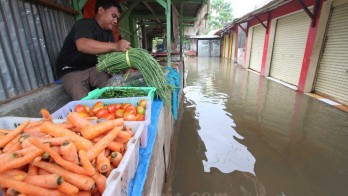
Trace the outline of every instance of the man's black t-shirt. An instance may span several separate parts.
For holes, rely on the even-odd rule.
[[[114,42],[113,32],[109,30],[103,30],[94,18],[91,19],[82,19],[76,22],[69,33],[65,39],[61,50],[58,55],[56,65],[56,73],[59,78],[68,73],[79,70],[83,70],[95,66],[97,63],[97,56],[88,54],[82,53],[78,51],[76,46],[75,41],[80,38],[87,38],[99,41],[106,42]]]

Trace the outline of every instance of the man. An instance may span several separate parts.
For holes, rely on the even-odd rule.
[[[129,42],[125,40],[121,40],[115,43],[112,30],[117,24],[117,20],[120,15],[121,10],[118,4],[113,0],[97,0],[95,8],[96,15],[95,18],[87,19],[82,19],[76,22],[67,36],[60,51],[57,58],[56,67],[57,76],[60,78],[66,91],[71,95],[73,100],[78,100],[86,96],[92,87],[100,88],[105,86],[109,78],[109,75],[103,72],[99,72],[96,70],[97,58],[97,54],[106,53],[116,51],[126,51],[130,46]]]

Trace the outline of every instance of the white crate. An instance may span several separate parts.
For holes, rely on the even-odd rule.
[[[127,122],[127,121],[123,124],[131,128],[131,130],[135,133],[134,135],[127,144],[127,150],[123,157],[122,162],[121,160],[120,165],[111,172],[106,181],[106,188],[102,196],[127,195],[129,182],[133,179],[137,169],[139,161],[139,147],[142,133],[144,132],[145,127],[145,123],[135,122]],[[22,123],[27,120],[34,121],[38,121],[43,119],[41,118],[37,118],[17,117],[8,116],[4,117],[0,117],[0,128],[12,130]],[[59,123],[65,122],[65,120],[55,119],[54,122]]]
[[[95,103],[99,101],[103,102],[105,105],[117,103],[123,104],[124,103],[129,103],[133,105],[137,105],[140,101],[144,99],[148,101],[147,102],[145,114],[145,121],[125,121],[128,122],[140,122],[144,123],[145,127],[145,129],[142,134],[140,143],[140,147],[145,148],[147,145],[147,134],[148,126],[151,122],[151,98],[152,97],[149,96],[145,97],[138,97],[118,98],[106,99],[84,100],[72,101],[68,103],[58,110],[53,113],[52,116],[55,119],[65,119],[70,112],[74,111],[74,109],[78,104],[87,105],[92,108]]]
[[[102,195],[105,196],[128,196],[128,190],[129,182],[133,179],[137,169],[139,161],[139,141],[141,134],[141,129],[144,130],[144,124],[139,124],[131,122],[125,122],[126,125],[130,127],[134,130],[137,129],[135,136],[131,139],[127,145],[127,150],[119,166],[111,172],[106,182],[106,189]]]

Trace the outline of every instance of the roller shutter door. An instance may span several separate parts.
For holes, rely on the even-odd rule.
[[[261,66],[263,51],[264,42],[265,38],[266,30],[262,25],[258,25],[258,26],[253,27],[253,33],[252,37],[251,50],[250,59],[249,68],[258,72],[262,71],[261,70]]]
[[[310,19],[303,10],[301,12],[282,18],[278,19],[277,24],[273,49],[270,72],[270,76],[285,82],[293,85],[298,86],[298,83],[300,75],[305,48],[308,32],[310,25]]]
[[[315,85],[315,89],[316,93],[325,95],[338,101],[345,105],[348,105],[348,35],[347,31],[348,23],[348,4],[333,7],[333,8],[329,22],[326,37],[326,43],[325,43],[319,66],[318,74]]]
[[[231,60],[232,60],[236,59],[234,58],[235,52],[236,38],[235,32],[234,34],[233,32],[232,45]]]

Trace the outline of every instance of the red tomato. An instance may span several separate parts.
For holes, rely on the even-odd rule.
[[[104,108],[104,106],[103,102],[99,101],[95,103],[92,109],[92,111],[95,115],[99,109]]]
[[[82,118],[90,117],[90,115],[88,113],[84,112],[78,112],[80,116],[84,117]]]
[[[86,105],[87,106],[84,106],[86,113],[87,113],[91,116],[93,116],[94,115],[90,107]]]
[[[83,105],[79,104],[75,106],[74,111],[79,113],[80,112],[86,112],[85,107]]]
[[[109,113],[107,109],[103,108],[99,109],[96,113],[96,117],[99,118],[106,118]]]
[[[136,114],[135,117],[136,117],[136,121],[144,121],[145,119],[145,115],[141,114]]]
[[[136,119],[135,114],[129,113],[130,112],[125,112],[123,115],[124,120],[127,121],[135,121]]]
[[[111,104],[106,107],[109,113],[115,113],[118,108],[113,104]]]
[[[145,109],[144,107],[140,106],[139,106],[136,108],[137,114],[143,114],[144,115],[146,110]]]
[[[132,104],[129,103],[125,103],[120,107],[123,109],[125,109]]]
[[[117,109],[120,109],[122,105],[118,103],[116,103],[114,104]]]
[[[132,105],[128,106],[125,110],[127,112],[134,114],[136,114],[136,107]]]
[[[117,109],[115,113],[115,117],[118,118],[123,118],[123,113],[126,111],[123,109]]]
[[[138,104],[138,106],[141,106],[146,109],[147,101],[145,100],[141,100]]]
[[[113,113],[108,113],[110,114],[106,115],[106,119],[109,120],[111,120],[115,119],[115,114]]]

